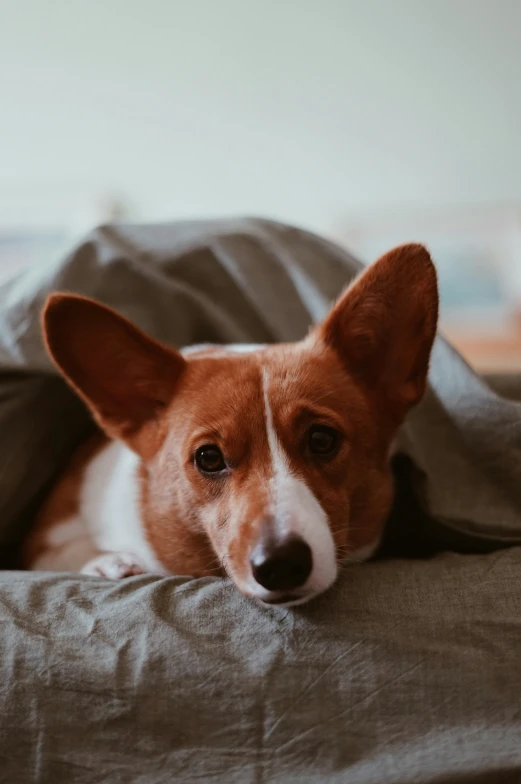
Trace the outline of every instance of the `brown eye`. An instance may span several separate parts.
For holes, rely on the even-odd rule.
[[[318,457],[331,457],[335,452],[339,443],[339,433],[330,427],[322,426],[313,426],[308,433],[308,449],[311,454]]]
[[[217,473],[225,470],[227,467],[221,450],[215,445],[206,445],[199,448],[195,454],[195,463],[197,468],[203,473]]]

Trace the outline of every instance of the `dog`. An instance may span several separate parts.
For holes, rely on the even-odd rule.
[[[99,426],[100,434],[81,448],[46,500],[24,548],[27,569],[78,572],[116,579],[144,573],[163,575],[229,576],[243,594],[268,605],[290,606],[305,603],[334,584],[341,562],[370,559],[378,547],[394,494],[390,460],[396,435],[408,412],[424,395],[438,315],[438,290],[435,268],[427,250],[422,245],[404,245],[385,254],[349,285],[322,323],[298,343],[266,345],[196,346],[180,352],[160,344],[113,310],[93,300],[65,293],[50,295],[43,313],[43,331],[48,352],[65,379],[86,403]]]

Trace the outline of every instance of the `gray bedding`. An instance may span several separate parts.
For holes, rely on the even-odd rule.
[[[398,502],[391,522],[388,553],[409,545],[408,556],[456,547],[461,554],[442,553],[423,559],[392,558],[345,570],[334,590],[307,606],[290,610],[261,608],[239,595],[230,583],[212,579],[135,577],[118,584],[80,576],[0,572],[0,781],[16,782],[343,782],[384,784],[521,781],[521,548],[521,440],[521,404],[516,401],[521,385],[508,385],[508,397],[494,393],[440,337],[435,347],[428,394],[402,430]],[[49,484],[91,426],[87,413],[55,374],[43,350],[39,330],[39,313],[47,292],[64,289],[93,296],[117,308],[155,336],[180,347],[194,342],[275,341],[301,337],[360,267],[345,251],[300,230],[265,221],[240,220],[100,228],[67,254],[0,287],[0,540],[4,562],[12,565],[17,546]]]

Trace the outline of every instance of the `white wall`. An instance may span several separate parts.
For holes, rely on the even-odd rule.
[[[264,213],[330,232],[350,212],[382,207],[482,202],[521,202],[521,2],[517,0],[89,0],[0,0],[0,206],[29,198],[45,201],[61,193],[116,193],[129,200],[135,216],[150,219],[232,213]]]

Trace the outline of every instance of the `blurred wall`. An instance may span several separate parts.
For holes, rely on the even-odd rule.
[[[505,0],[89,0],[0,0],[0,206],[28,197],[43,201],[65,191],[122,196],[136,217],[150,219],[235,213],[264,213],[330,233],[349,213],[376,208],[521,201],[521,1]]]

